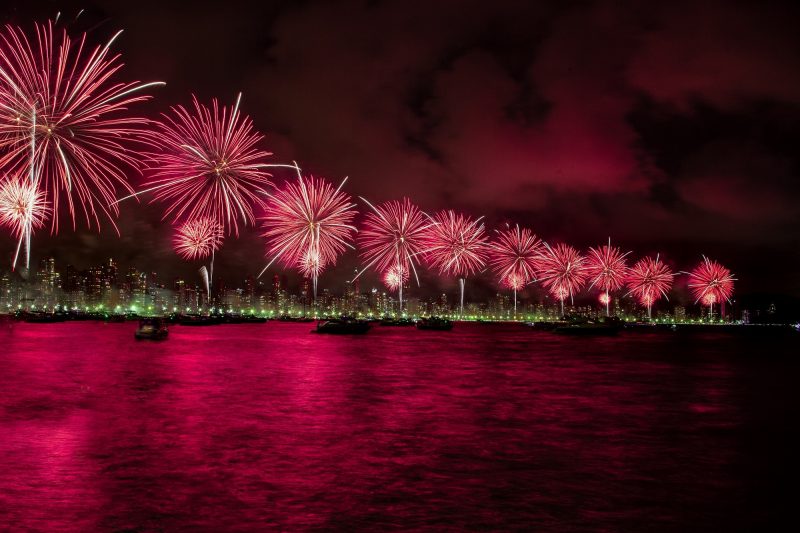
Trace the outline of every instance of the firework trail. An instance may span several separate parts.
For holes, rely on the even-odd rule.
[[[511,273],[500,280],[501,285],[513,291],[514,311],[516,317],[517,305],[517,293],[525,287],[530,280],[526,282],[523,277],[515,273]]]
[[[110,46],[121,32],[116,33],[106,45],[90,49],[84,32],[74,43],[64,30],[56,32],[54,21],[43,24],[35,24],[35,36],[31,40],[21,28],[6,24],[0,33],[0,167],[17,176],[27,176],[30,186],[44,193],[46,202],[51,206],[51,233],[56,234],[59,229],[59,208],[66,204],[74,230],[80,213],[90,228],[95,224],[99,231],[101,214],[116,228],[114,218],[118,215],[117,190],[132,191],[126,177],[127,173],[140,170],[139,156],[127,146],[130,141],[144,141],[146,119],[125,115],[126,110],[133,104],[150,98],[139,91],[162,83],[117,82],[112,80],[122,66],[118,55],[110,53]],[[30,242],[30,231],[25,230],[19,239]],[[25,262],[29,267],[29,250]]]
[[[266,164],[266,159],[273,154],[256,148],[264,137],[255,130],[251,118],[239,112],[241,92],[233,108],[221,106],[215,98],[210,107],[202,104],[193,96],[191,110],[181,106],[172,107],[170,115],[164,113],[149,141],[156,151],[147,153],[147,180],[143,190],[128,197],[154,192],[152,202],[160,201],[166,204],[163,219],[171,218],[175,224],[206,217],[219,221],[225,233],[239,235],[239,224],[255,225],[254,208],[264,209],[266,196],[271,185],[271,176],[266,169],[270,167],[298,168],[294,165]]]
[[[387,288],[392,291],[402,291],[402,287],[409,279],[409,273],[408,269],[404,268],[399,264],[396,264],[386,270],[383,276],[383,281]],[[401,313],[402,311],[402,305],[401,307]]]
[[[667,293],[672,287],[674,275],[665,263],[660,261],[660,255],[655,258],[647,257],[638,261],[629,269],[626,283],[629,290],[627,294],[635,296],[642,305],[646,306],[648,313],[648,318],[651,318],[652,305],[661,297],[667,298]]]
[[[586,263],[586,271],[591,287],[597,287],[604,291],[605,297],[600,300],[606,307],[606,316],[609,316],[610,292],[620,290],[625,284],[628,268],[625,258],[630,252],[622,253],[620,248],[611,246],[610,237],[607,245],[595,248],[590,248]]]
[[[467,276],[471,275],[484,268],[488,257],[488,243],[481,217],[473,219],[452,210],[445,210],[437,213],[431,218],[431,223],[425,232],[423,243],[425,257],[430,267],[438,269],[441,274],[455,276],[459,279],[460,295],[460,313],[463,317],[465,280]]]
[[[696,268],[689,273],[689,281],[688,285],[692,292],[696,302],[700,301],[704,304],[709,306],[709,317],[713,316],[713,305],[716,303],[724,304],[724,301],[729,301],[733,292],[734,282],[736,280],[728,269],[716,261],[710,260],[704,255],[703,260]]]
[[[552,247],[545,242],[545,250],[539,258],[537,266],[538,279],[551,294],[561,302],[561,313],[564,314],[564,300],[568,297],[572,300],[586,282],[587,276],[585,258],[573,247],[563,243],[559,243]]]
[[[509,228],[504,231],[497,230],[497,240],[489,245],[489,263],[502,284],[513,290],[514,308],[515,316],[517,309],[517,291],[536,278],[536,267],[544,248],[542,241],[532,232],[528,229],[515,225],[513,229]]]
[[[187,260],[204,259],[211,256],[210,268],[204,273],[207,289],[207,294],[210,299],[210,289],[213,278],[214,253],[222,246],[224,234],[221,224],[214,219],[207,217],[200,218],[186,222],[177,228],[173,243],[177,254]]]
[[[206,292],[209,299],[210,300],[211,279],[210,278],[209,272],[206,266],[201,266],[198,271],[203,282],[204,287],[206,288]]]
[[[337,257],[348,248],[353,248],[351,242],[356,229],[352,224],[356,212],[349,196],[341,190],[347,178],[336,188],[323,179],[298,175],[296,182],[290,182],[277,192],[268,194],[266,215],[262,218],[265,229],[263,235],[267,241],[267,255],[273,257],[259,275],[259,278],[274,261],[279,260],[285,267],[298,269],[301,274],[312,279],[314,295],[316,299],[318,277],[325,268],[336,263]]]
[[[373,267],[379,272],[384,272],[384,281],[392,269],[399,271],[399,279],[407,280],[410,275],[409,271],[412,270],[419,286],[419,280],[415,264],[416,258],[422,252],[425,233],[431,223],[422,212],[406,198],[399,201],[391,201],[375,206],[361,196],[361,198],[372,210],[366,216],[358,237],[361,258],[366,264],[356,277],[360,276],[366,269]],[[400,311],[403,306],[403,283],[398,284]]]
[[[28,180],[16,177],[6,179],[0,186],[0,225],[7,227],[15,238],[19,239],[13,263],[16,263],[22,244],[26,246],[26,252],[30,245],[30,238],[34,230],[43,227],[49,212],[43,192],[35,188]]]

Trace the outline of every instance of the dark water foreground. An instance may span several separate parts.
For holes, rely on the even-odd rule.
[[[173,327],[165,343],[134,342],[134,324],[16,324],[0,329],[0,529],[15,531],[227,531],[333,529],[604,531],[776,531],[781,520],[795,520],[780,531],[798,530],[794,508],[798,469],[800,336],[638,333],[603,339],[563,338],[514,326],[457,325],[451,333],[421,332],[405,328],[377,328],[362,338],[307,335],[312,324],[231,325],[202,328]]]

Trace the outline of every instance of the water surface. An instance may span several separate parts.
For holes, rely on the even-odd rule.
[[[798,467],[798,339],[792,336],[712,334],[628,333],[616,338],[572,339],[510,325],[459,324],[452,332],[421,332],[406,328],[377,328],[361,338],[309,335],[310,324],[274,323],[171,328],[168,342],[133,341],[134,323],[3,324],[0,333],[0,528],[15,531],[225,531],[334,529],[361,530],[711,531],[770,530],[789,517]]]

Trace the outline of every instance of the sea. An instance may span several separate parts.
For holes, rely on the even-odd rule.
[[[799,531],[797,505],[800,440],[800,333],[747,327],[731,331],[625,331],[614,337],[572,338],[512,324],[457,323],[449,332],[378,326],[360,337],[310,334],[313,323],[270,323],[171,328],[167,341],[135,341],[136,323],[71,322],[47,324],[8,322],[0,323],[0,530],[17,532],[284,531],[645,531]]]

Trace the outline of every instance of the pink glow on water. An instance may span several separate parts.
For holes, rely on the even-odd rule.
[[[611,531],[708,529],[767,525],[779,500],[746,500],[748,494],[768,494],[764,473],[782,463],[781,450],[743,449],[742,436],[755,437],[773,422],[750,414],[772,412],[781,425],[791,385],[778,348],[770,366],[745,357],[763,343],[716,335],[687,341],[679,336],[638,334],[592,340],[565,338],[512,326],[457,325],[449,334],[377,327],[361,338],[309,335],[312,324],[225,325],[203,328],[171,327],[169,340],[157,344],[132,340],[134,324],[71,323],[49,324],[2,323],[0,331],[0,474],[0,523],[12,531],[226,530],[371,529],[535,529],[561,531],[566,527]],[[769,381],[770,395],[758,394]]]

